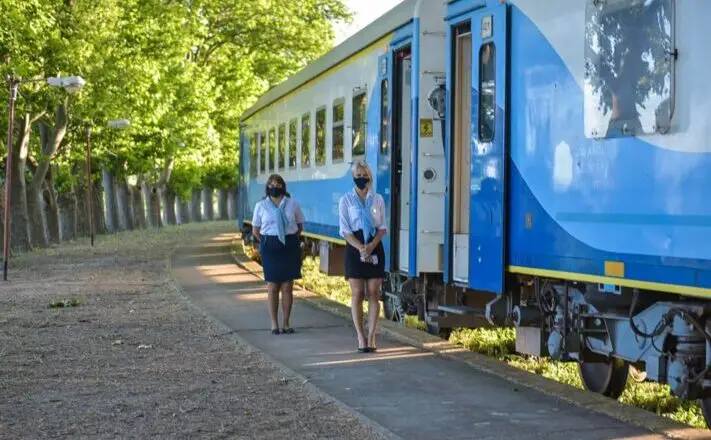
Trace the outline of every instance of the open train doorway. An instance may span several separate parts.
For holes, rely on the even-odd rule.
[[[393,96],[392,155],[392,193],[391,216],[392,220],[391,263],[394,272],[408,273],[409,255],[410,205],[411,139],[411,73],[412,65],[411,50],[409,46],[395,52],[394,56],[393,83],[394,81]]]

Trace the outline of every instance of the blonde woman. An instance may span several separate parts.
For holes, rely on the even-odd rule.
[[[377,348],[375,338],[380,309],[379,301],[381,284],[384,277],[384,261],[385,257],[382,240],[387,232],[384,198],[373,191],[373,178],[371,168],[365,162],[359,162],[354,165],[353,172],[354,189],[341,197],[339,205],[339,223],[340,233],[347,242],[345,257],[345,275],[349,282],[352,294],[351,305],[353,322],[357,333],[359,352],[374,352]],[[369,314],[369,331],[366,337],[363,326],[363,309],[362,305],[366,290],[368,294]]]

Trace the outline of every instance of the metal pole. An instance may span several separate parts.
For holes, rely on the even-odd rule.
[[[7,282],[7,278],[10,244],[10,216],[11,194],[12,162],[12,152],[14,117],[14,110],[19,84],[19,80],[10,76],[8,79],[9,85],[9,114],[8,135],[7,148],[8,152],[6,170],[5,189],[4,230],[3,279]]]
[[[94,224],[93,201],[93,185],[91,175],[91,126],[87,127],[86,140],[86,164],[87,186],[87,207],[89,219],[91,246],[94,246]]]

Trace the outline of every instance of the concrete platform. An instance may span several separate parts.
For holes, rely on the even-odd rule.
[[[237,333],[243,339],[310,381],[316,387],[400,437],[407,439],[507,439],[515,437],[523,439],[656,439],[665,437],[627,424],[608,416],[582,408],[469,366],[383,336],[379,336],[379,352],[372,354],[357,354],[354,328],[349,321],[297,299],[293,309],[292,322],[296,334],[275,336],[270,333],[264,283],[256,276],[235,263],[230,253],[230,237],[215,237],[213,240],[186,246],[174,255],[172,266],[175,279],[194,302]]]

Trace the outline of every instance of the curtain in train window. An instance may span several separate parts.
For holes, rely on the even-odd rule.
[[[388,80],[384,79],[381,84],[381,107],[380,116],[381,120],[380,129],[380,146],[381,154],[386,155],[388,152],[388,114],[389,108],[388,95],[389,91],[388,86]]]
[[[280,170],[283,170],[285,166],[286,150],[286,146],[285,148],[286,143],[285,124],[281,124],[279,127],[278,136],[278,166]]]
[[[257,167],[258,153],[256,139],[257,137],[255,133],[252,133],[249,138],[250,158],[250,177],[254,179],[257,175]]]
[[[366,113],[367,101],[365,92],[353,97],[352,106],[352,157],[364,156],[366,149],[365,143],[366,129]]]
[[[276,143],[275,130],[273,127],[269,132],[269,137],[268,141],[269,145],[269,168],[272,172],[275,170],[276,160],[275,154],[276,150]]]
[[[496,103],[495,99],[496,83],[496,67],[495,63],[496,53],[496,49],[493,43],[488,43],[480,47],[479,80],[479,140],[482,142],[490,142],[494,139],[496,116]]]
[[[316,164],[317,166],[326,164],[326,108],[322,107],[316,111]]]
[[[586,136],[593,138],[615,137],[668,132],[673,111],[674,23],[673,0],[588,0],[586,14],[584,84],[585,128]]]
[[[332,157],[333,163],[344,161],[344,125],[345,101],[342,97],[334,101],[333,108],[332,142]]]
[[[296,168],[297,162],[297,119],[292,119],[289,124],[289,132],[288,137],[289,151],[288,160],[289,164],[289,168]]]
[[[262,132],[259,136],[260,152],[260,172],[265,174],[267,167],[266,169],[267,157],[267,142],[266,133]]]
[[[311,126],[310,115],[311,114],[307,113],[302,116],[301,149],[301,168],[307,168],[311,166],[310,159],[310,128]]]

